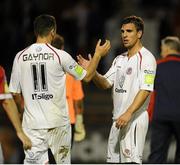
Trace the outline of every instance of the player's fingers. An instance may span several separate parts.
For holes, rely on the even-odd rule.
[[[92,58],[91,54],[88,54],[88,59],[91,60]]]
[[[107,40],[106,41],[103,46],[102,46],[106,54],[109,50],[111,46],[110,43],[110,42],[111,41]]]
[[[83,59],[83,57],[79,54],[77,57],[78,63],[82,63]]]
[[[81,59],[83,57],[80,55],[81,54],[77,55],[77,59]]]
[[[102,39],[99,39],[97,45],[98,46],[100,46],[101,40]]]
[[[109,49],[111,47],[110,42],[109,40],[106,40],[105,47],[107,49]]]
[[[116,123],[116,127],[119,128],[125,127],[127,124],[127,122],[123,121],[117,121]]]
[[[118,120],[116,123],[116,127],[119,129],[121,126],[120,122]]]

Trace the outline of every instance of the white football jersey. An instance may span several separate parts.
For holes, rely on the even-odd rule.
[[[51,128],[61,126],[67,124],[69,121],[68,109],[66,99],[66,89],[65,85],[66,73],[67,72],[72,75],[77,79],[80,80],[84,78],[87,72],[80,66],[77,63],[67,52],[55,48],[49,44],[35,43],[25,49],[17,54],[14,60],[11,76],[9,90],[14,93],[22,93],[24,98],[24,104],[23,126],[29,128],[36,129],[47,128]]]
[[[156,72],[156,61],[154,57],[151,52],[146,49],[146,48],[142,47],[140,51],[136,54],[128,59],[127,52],[116,57],[113,62],[111,67],[108,71],[104,76],[113,87],[113,104],[114,108],[113,113],[113,119],[117,119],[121,114],[123,114],[132,103],[136,95],[141,89],[143,90],[147,90],[151,91],[153,90],[155,74]]]

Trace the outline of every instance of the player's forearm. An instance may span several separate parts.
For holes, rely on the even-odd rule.
[[[18,109],[19,113],[22,115],[23,114],[23,110],[24,110],[22,107],[22,102],[23,102],[21,94],[13,94],[13,97]]]
[[[105,78],[100,74],[96,71],[96,72],[93,78],[93,81],[98,88],[103,89],[107,89],[111,87],[111,86]]]
[[[98,65],[101,58],[101,56],[97,53],[95,53],[87,69],[87,73],[84,79],[82,79],[86,82],[92,81],[90,80],[94,77],[95,73],[96,70]]]
[[[15,103],[13,99],[8,99],[4,100],[2,104],[4,109],[6,112],[16,131],[18,134],[18,132],[22,132],[22,128],[20,119],[16,104]]]
[[[126,112],[133,114],[135,112],[143,105],[148,96],[149,96],[150,92],[146,90],[140,90],[136,96],[133,102],[130,106]]]

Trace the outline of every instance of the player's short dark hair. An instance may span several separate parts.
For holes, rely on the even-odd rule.
[[[47,36],[51,30],[56,30],[56,22],[55,17],[50,15],[44,14],[43,15],[37,16],[34,21],[34,32],[37,37],[38,35],[42,37]]]
[[[64,39],[61,35],[57,34],[56,35],[53,40],[52,39],[51,45],[57,48],[58,49],[62,49],[64,45]]]
[[[121,28],[124,24],[133,23],[134,24],[137,30],[138,31],[142,31],[142,35],[144,32],[144,22],[142,18],[134,15],[126,17],[122,20],[121,24]]]
[[[165,37],[165,38],[161,40],[161,44],[164,45],[165,45],[172,49],[173,50],[178,51],[176,52],[180,52],[180,41],[178,37],[174,36],[169,36]]]

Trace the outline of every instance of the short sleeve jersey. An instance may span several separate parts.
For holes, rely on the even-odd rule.
[[[62,50],[57,49],[53,47],[49,44],[43,44],[35,43],[25,49],[17,54],[14,60],[9,87],[11,92],[16,93],[22,93],[24,98],[24,105],[23,126],[34,129],[51,128],[61,126],[66,124],[70,122],[69,117],[66,98],[66,88],[65,84],[66,76],[66,72],[72,75],[77,79],[80,80],[84,78],[87,72],[80,66],[77,63],[68,53]]]
[[[0,68],[0,100],[2,100],[12,98],[12,96],[9,91],[7,82],[6,77],[5,71],[3,67],[1,65]]]
[[[133,56],[129,58],[128,59],[127,52],[116,57],[113,62],[111,67],[108,71],[104,76],[113,87],[113,104],[114,108],[113,113],[113,119],[117,119],[121,114],[123,114],[132,103],[135,97],[140,90],[144,90],[153,91],[154,81],[156,70],[156,61],[154,57],[151,52],[146,49],[146,48],[142,47],[140,51]]]
[[[66,74],[66,96],[68,104],[70,118],[71,124],[74,124],[76,119],[75,116],[74,101],[76,100],[80,100],[84,98],[84,94],[81,81],[79,80],[75,80],[70,74]]]

